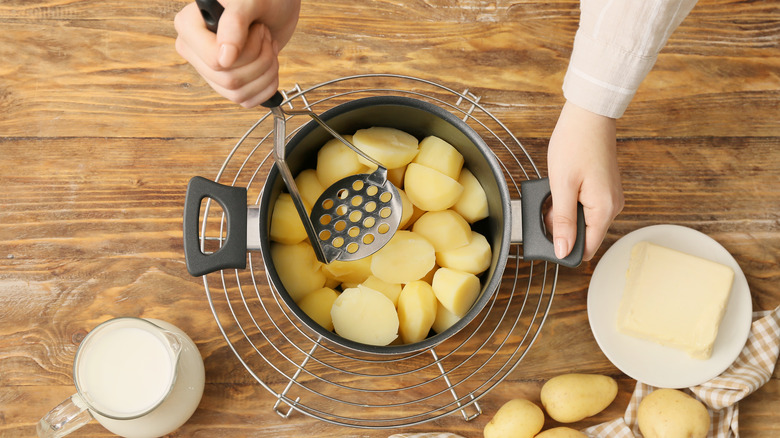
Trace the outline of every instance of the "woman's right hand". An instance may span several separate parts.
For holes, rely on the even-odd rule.
[[[257,106],[271,97],[278,89],[278,52],[290,39],[297,23],[300,6],[300,0],[219,0],[225,9],[221,16],[216,35],[207,29],[198,7],[195,3],[188,4],[176,15],[174,23],[178,36],[176,40],[176,51],[188,61],[212,88],[222,96],[247,108]]]

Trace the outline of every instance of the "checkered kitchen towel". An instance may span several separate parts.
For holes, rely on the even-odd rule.
[[[738,401],[755,391],[771,378],[780,353],[780,306],[772,311],[754,312],[751,331],[745,346],[735,362],[719,376],[698,386],[689,388],[685,391],[704,403],[707,407],[711,418],[711,425],[708,437],[725,438],[738,437]],[[642,437],[637,424],[637,412],[640,401],[654,390],[653,386],[638,382],[628,406],[624,417],[585,429],[583,432],[592,438],[633,438]]]

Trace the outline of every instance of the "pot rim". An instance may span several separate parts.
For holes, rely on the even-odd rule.
[[[277,166],[272,166],[265,180],[260,197],[260,250],[269,285],[275,289],[286,305],[302,325],[333,344],[355,352],[382,355],[404,355],[430,349],[442,343],[469,325],[482,311],[498,290],[507,261],[511,239],[511,218],[510,197],[501,166],[490,148],[485,142],[467,123],[441,107],[428,102],[404,96],[387,95],[367,97],[346,102],[338,105],[318,115],[325,123],[334,117],[364,108],[386,106],[396,106],[407,107],[429,113],[448,123],[464,134],[480,153],[495,179],[501,201],[500,248],[493,248],[494,260],[482,280],[482,290],[477,300],[462,318],[446,330],[428,337],[421,341],[409,344],[378,346],[361,343],[344,338],[322,327],[300,309],[285,289],[270,257],[270,241],[263,229],[268,219],[271,206],[271,188],[281,177]],[[287,143],[285,152],[286,156],[293,156],[296,147],[308,136],[318,130],[325,131],[312,119],[302,127]]]

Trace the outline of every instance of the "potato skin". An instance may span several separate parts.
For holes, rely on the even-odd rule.
[[[572,423],[594,415],[600,412],[610,405],[617,395],[617,382],[609,376],[572,373],[555,376],[544,384],[541,390],[541,401],[549,416],[560,423]]]
[[[534,403],[528,400],[519,398],[510,400],[500,407],[494,416],[486,425],[483,431],[484,438],[533,438],[542,428],[544,424],[544,414],[541,408]]]
[[[542,432],[535,436],[535,438],[587,438],[587,435],[577,430],[566,427],[556,427]]]
[[[638,427],[645,438],[706,438],[710,425],[710,416],[705,406],[693,397],[681,391],[673,389],[657,389],[647,396],[640,402],[638,409]]]

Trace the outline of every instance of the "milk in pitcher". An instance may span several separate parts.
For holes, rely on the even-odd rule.
[[[157,437],[169,433],[184,424],[196,408],[201,398],[205,380],[203,362],[197,349],[189,337],[173,325],[157,320],[132,319],[128,318],[101,331],[85,350],[79,353],[75,367],[76,381],[80,392],[92,407],[91,411],[101,424],[115,434],[130,438]],[[156,329],[155,325],[168,332]]]

